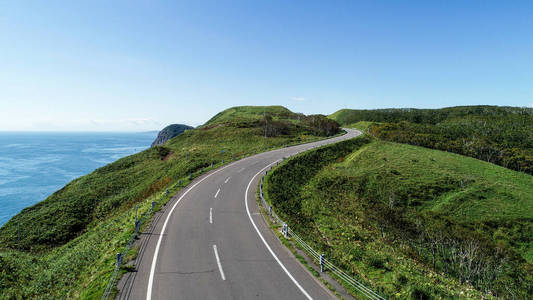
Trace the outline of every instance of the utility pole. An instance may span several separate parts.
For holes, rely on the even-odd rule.
[[[265,128],[265,136],[264,136],[266,139],[267,135],[267,126],[266,111],[266,107],[264,107],[264,112]]]

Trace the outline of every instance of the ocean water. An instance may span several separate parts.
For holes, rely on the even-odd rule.
[[[7,222],[10,218],[25,208],[43,200],[72,180],[118,159],[141,151],[148,148],[157,135],[157,132],[135,133],[44,133],[0,132],[0,226]]]

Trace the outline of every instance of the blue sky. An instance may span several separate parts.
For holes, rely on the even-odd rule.
[[[430,108],[475,104],[533,106],[533,1],[527,1],[251,1],[193,1],[186,3],[170,1],[5,1],[0,3],[0,130],[131,131],[159,129],[170,123],[201,124],[221,110],[236,105],[283,105],[296,112],[329,114],[341,108],[371,108],[404,107]]]

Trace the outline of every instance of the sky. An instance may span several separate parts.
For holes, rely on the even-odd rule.
[[[364,109],[398,107],[430,108],[483,104],[533,107],[533,1],[219,1],[21,1],[0,1],[0,131],[135,131],[158,130],[169,124],[182,123],[195,126],[200,125],[221,110],[239,105],[283,105],[296,112],[330,114],[342,108]]]

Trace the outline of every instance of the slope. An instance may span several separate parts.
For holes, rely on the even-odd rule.
[[[532,296],[533,252],[533,177],[474,159],[454,154],[412,146],[374,140],[365,145],[353,147],[350,154],[339,152],[331,162],[321,166],[311,163],[319,154],[307,153],[290,160],[269,175],[265,186],[267,197],[296,230],[318,249],[363,281],[389,296],[403,298],[477,298],[512,294],[519,298],[527,298]]]
[[[368,132],[374,136],[384,140],[414,145],[456,153],[472,157],[502,166],[510,169],[527,173],[533,175],[533,108],[519,107],[477,106],[461,106],[438,109],[398,109],[354,110],[344,109],[328,116],[346,126],[362,121],[373,122],[370,126]]]

